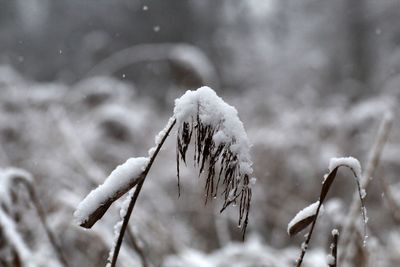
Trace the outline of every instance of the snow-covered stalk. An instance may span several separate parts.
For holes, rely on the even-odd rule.
[[[384,116],[379,128],[375,142],[371,150],[365,171],[360,182],[362,188],[367,188],[369,184],[372,180],[374,173],[378,166],[381,157],[382,151],[387,140],[393,123],[393,116],[391,112],[387,112]],[[354,231],[357,214],[360,208],[360,204],[357,199],[358,199],[357,192],[356,192],[353,197],[351,205],[342,229],[341,247],[343,248],[342,253],[339,254],[339,259],[338,261],[340,265],[344,263],[347,259],[348,252],[352,242],[355,236]]]
[[[249,153],[249,149],[250,145],[242,123],[238,118],[236,109],[226,103],[216,95],[214,91],[207,87],[203,87],[195,91],[189,91],[180,98],[176,100],[174,115],[178,122],[179,127],[177,139],[177,166],[178,188],[179,186],[179,167],[180,160],[186,164],[186,155],[190,144],[193,139],[194,145],[194,164],[198,166],[199,170],[199,177],[204,171],[206,180],[205,188],[206,200],[217,197],[220,187],[223,187],[221,194],[224,199],[224,203],[221,212],[231,204],[235,204],[239,201],[239,217],[238,224],[243,230],[243,237],[247,228],[251,197],[252,197],[251,184],[255,182],[255,178],[250,178],[253,171]]]
[[[37,195],[33,182],[33,178],[32,175],[24,170],[15,168],[9,168],[4,170],[2,185],[8,190],[11,191],[13,187],[19,185],[23,185],[28,193],[30,199],[30,203],[32,204],[41,223],[49,240],[52,247],[56,253],[57,258],[63,266],[68,266],[67,261],[57,240],[54,234],[47,223],[46,215]],[[11,195],[11,192],[7,192],[6,195]],[[8,196],[2,196],[6,198],[11,198]]]
[[[140,192],[144,183],[146,177],[153,163],[159,152],[170,132],[176,123],[176,119],[171,118],[165,130],[160,133],[163,134],[154,151],[150,151],[151,156],[149,162],[146,167],[141,177],[131,198],[125,214],[115,246],[112,252],[112,256],[110,264],[111,267],[115,267],[120,249],[122,244],[123,237],[125,232],[131,215],[134,207],[136,203]]]
[[[335,230],[332,230],[332,235],[333,239],[332,242],[330,246],[330,253],[327,257],[328,266],[331,267],[336,267],[337,265],[337,250],[338,244],[339,232],[337,229],[333,229]]]
[[[359,161],[352,157],[346,157],[342,158],[331,158],[329,165],[329,173],[325,175],[323,181],[319,199],[318,201],[299,212],[288,225],[288,232],[291,237],[307,227],[311,224],[311,228],[306,236],[306,240],[302,243],[300,256],[296,261],[296,267],[300,267],[302,263],[311,239],[314,228],[323,203],[336,176],[339,167],[344,166],[351,170],[355,178],[357,185],[357,189],[361,204],[361,210],[364,226],[364,244],[367,237],[366,232],[366,227],[367,219],[366,210],[363,199],[366,195],[365,190],[362,189],[359,182],[361,175],[361,167]]]
[[[79,204],[74,216],[77,223],[82,227],[89,228],[101,218],[114,201],[136,186],[127,208],[124,205],[123,220],[119,222],[116,229],[119,233],[110,253],[110,266],[115,266],[122,241],[128,222],[147,175],[157,155],[175,124],[178,124],[177,149],[177,166],[178,188],[180,193],[179,172],[179,162],[183,161],[186,165],[186,153],[192,140],[194,144],[194,163],[198,168],[200,177],[205,172],[206,183],[205,184],[206,200],[211,197],[217,197],[219,188],[223,187],[221,194],[225,200],[221,212],[230,205],[239,202],[239,224],[242,228],[243,238],[247,227],[252,193],[250,184],[254,184],[256,179],[250,177],[253,171],[249,153],[250,145],[242,123],[238,117],[236,109],[223,101],[211,88],[203,87],[195,91],[188,91],[181,97],[175,100],[174,114],[170,119],[167,125],[156,137],[156,146],[150,149],[148,157],[132,158],[114,170],[102,185],[91,191],[85,199]]]

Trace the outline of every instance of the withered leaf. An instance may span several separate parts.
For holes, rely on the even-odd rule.
[[[326,178],[322,186],[321,192],[320,195],[320,201],[322,204],[335,178],[337,173],[338,167],[337,167],[331,171]]]
[[[301,220],[289,228],[288,231],[289,236],[291,237],[295,235],[304,229],[312,223],[315,219],[316,215],[314,214]]]

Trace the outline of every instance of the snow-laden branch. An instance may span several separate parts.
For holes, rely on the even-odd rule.
[[[77,224],[86,227],[90,227],[94,223],[90,216],[92,214],[96,214],[103,211],[106,206],[107,205],[120,197],[136,184],[142,175],[150,158],[140,157],[138,158],[130,158],[124,163],[118,166],[108,177],[102,185],[100,185],[89,193],[86,197],[78,206],[74,214],[74,217]]]
[[[302,210],[292,219],[288,225],[288,232],[291,237],[307,227],[311,224],[310,230],[306,236],[306,240],[302,243],[300,256],[296,261],[296,267],[300,267],[308,247],[319,213],[322,209],[322,205],[336,176],[339,167],[347,167],[353,172],[361,204],[361,212],[364,224],[364,246],[367,238],[366,229],[366,225],[368,220],[367,213],[363,200],[366,195],[365,190],[361,187],[360,182],[361,172],[362,174],[361,166],[358,160],[352,157],[342,157],[338,158],[331,158],[329,165],[329,173],[325,175],[322,184],[319,200],[311,205]]]
[[[194,140],[194,162],[198,167],[200,176],[205,169],[206,183],[205,189],[207,198],[211,196],[216,197],[220,186],[224,187],[221,194],[224,198],[224,203],[221,212],[231,204],[239,202],[239,225],[243,227],[243,236],[247,227],[252,193],[250,185],[255,182],[255,178],[250,177],[253,171],[249,153],[250,145],[246,133],[235,108],[227,104],[209,87],[202,87],[195,91],[188,91],[180,98],[175,100],[174,114],[170,119],[167,125],[155,138],[156,145],[148,151],[149,157],[132,158],[114,170],[102,185],[92,191],[79,205],[74,214],[76,222],[83,227],[90,228],[95,222],[101,218],[113,202],[135,186],[137,187],[130,199],[129,205],[125,207],[123,220],[117,226],[116,231],[119,235],[110,253],[110,266],[115,266],[124,233],[132,211],[147,175],[157,155],[174,125],[178,124],[177,145],[177,172],[179,189],[179,165],[180,159],[186,163],[186,153],[192,140]]]
[[[194,142],[194,163],[199,167],[199,177],[204,171],[206,180],[205,191],[207,199],[210,197],[217,197],[219,188],[223,187],[221,194],[224,198],[224,204],[221,211],[231,204],[239,201],[239,226],[243,226],[243,235],[247,225],[252,191],[249,185],[256,180],[250,177],[253,171],[249,152],[250,144],[245,131],[243,125],[238,116],[237,110],[225,102],[209,87],[202,87],[195,91],[188,91],[180,98],[175,101],[174,115],[179,126],[177,141],[177,174],[179,183],[179,161],[186,163],[186,154],[192,139]]]
[[[320,201],[316,201],[305,208],[298,212],[295,216],[288,224],[287,231],[290,236],[294,235],[300,231],[306,226],[310,224],[315,218]],[[321,208],[323,207],[321,204]]]

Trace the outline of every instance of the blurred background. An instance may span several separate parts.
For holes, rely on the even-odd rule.
[[[55,235],[70,266],[103,266],[113,241],[113,226],[118,220],[118,202],[91,231],[85,231],[74,225],[72,215],[78,203],[118,165],[130,157],[147,155],[147,150],[154,145],[154,137],[164,126],[173,112],[174,100],[187,90],[206,85],[211,87],[226,101],[237,108],[251,142],[256,184],[254,188],[248,233],[243,243],[237,224],[237,206],[219,214],[221,204],[218,199],[204,205],[204,182],[190,165],[181,171],[182,195],[178,198],[175,162],[175,137],[170,137],[151,171],[130,222],[137,245],[125,241],[117,266],[210,267],[236,266],[249,267],[292,266],[299,253],[303,235],[289,239],[286,225],[298,211],[318,199],[322,180],[331,157],[352,156],[360,160],[362,167],[367,166],[383,117],[392,117],[392,126],[367,191],[366,203],[369,217],[367,247],[362,247],[362,238],[356,237],[350,245],[347,262],[351,266],[395,266],[400,264],[400,179],[400,0],[365,1],[271,0],[163,0],[77,0],[61,1],[39,0],[0,0],[0,200],[3,217],[0,221],[0,266],[21,266],[24,257],[5,229],[14,229],[33,266],[61,266],[32,207],[32,201],[24,188],[12,183],[16,173],[11,167],[24,169],[29,173],[51,230]],[[332,227],[342,227],[356,187],[351,171],[341,169],[325,204],[325,214],[319,219],[304,266],[326,266]],[[356,220],[362,230],[361,217]]]

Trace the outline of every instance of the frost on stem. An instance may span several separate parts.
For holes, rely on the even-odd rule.
[[[175,100],[174,116],[179,126],[177,138],[177,166],[178,186],[179,188],[179,164],[182,160],[186,165],[186,156],[189,145],[193,140],[194,144],[194,164],[199,168],[199,177],[204,171],[206,180],[205,188],[206,200],[211,197],[216,197],[221,186],[223,187],[221,194],[224,198],[224,203],[221,212],[228,206],[233,203],[239,202],[239,225],[243,227],[243,233],[245,232],[247,224],[251,198],[250,177],[253,171],[249,152],[250,144],[242,123],[238,117],[237,110],[223,101],[210,87],[202,87],[195,91],[188,91],[181,97]]]

